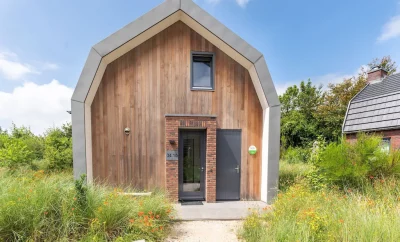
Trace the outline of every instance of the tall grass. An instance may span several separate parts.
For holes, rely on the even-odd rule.
[[[315,191],[310,189],[308,184],[300,182],[290,187],[287,191],[280,193],[271,210],[261,214],[254,213],[245,220],[241,235],[248,241],[400,241],[400,194],[400,182],[395,179],[376,179],[369,183],[365,183],[360,191],[354,191],[350,189],[344,191],[333,188]]]
[[[157,192],[153,196],[139,198],[120,195],[120,190],[95,185],[89,186],[74,182],[72,176],[68,173],[64,173],[49,175],[42,171],[11,174],[2,170],[0,174],[0,241],[68,241],[72,240],[93,241],[107,241],[116,240],[129,241],[143,239],[147,241],[158,241],[165,237],[171,218],[171,211],[172,207],[165,197],[163,193]]]

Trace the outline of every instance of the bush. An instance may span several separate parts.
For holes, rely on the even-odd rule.
[[[307,163],[310,157],[310,149],[306,148],[296,147],[289,147],[283,152],[282,156],[282,160],[284,160],[289,163]]]
[[[0,241],[109,241],[113,240],[132,241],[142,239],[149,241],[158,241],[165,237],[171,220],[171,211],[172,207],[165,197],[163,193],[156,192],[152,196],[140,197],[133,197],[120,195],[121,190],[94,185],[86,186],[83,180],[74,183],[72,176],[65,172],[49,175],[42,171],[33,172],[29,171],[11,174],[4,172],[0,174]]]
[[[27,145],[20,139],[12,138],[3,136],[1,140],[2,146],[0,149],[0,166],[5,166],[11,169],[14,169],[21,166],[30,164],[34,158],[34,154],[29,150]]]
[[[381,148],[381,137],[377,136],[363,134],[359,134],[356,142],[352,143],[343,140],[339,143],[330,143],[320,154],[320,158],[315,164],[326,177],[329,181],[342,187],[349,186],[358,186],[363,183],[367,179],[371,179],[375,177],[381,178],[383,177],[398,176],[400,173],[400,151],[395,151],[388,153]]]
[[[254,213],[245,220],[241,234],[247,241],[353,241],[400,241],[400,219],[398,215],[400,188],[399,182],[394,179],[375,180],[367,185],[365,194],[349,190],[345,192],[335,189],[312,191],[307,184],[299,183],[293,186],[285,192],[279,194],[270,212]]]
[[[65,124],[60,128],[53,128],[48,130],[45,136],[45,140],[44,159],[45,159],[43,168],[47,170],[59,170],[68,169],[72,168],[73,158],[72,160],[73,155],[72,150],[72,128],[71,124]]]

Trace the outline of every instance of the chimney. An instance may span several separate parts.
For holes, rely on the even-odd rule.
[[[379,82],[383,80],[387,75],[387,71],[382,68],[378,66],[376,66],[372,68],[368,73],[367,79],[367,83],[371,84]]]

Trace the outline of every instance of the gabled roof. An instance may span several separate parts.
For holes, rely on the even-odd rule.
[[[255,87],[259,86],[257,93],[263,106],[271,107],[280,105],[278,97],[263,55],[213,17],[190,0],[167,0],[152,10],[108,37],[92,47],[71,100],[87,104],[92,102],[94,94],[90,94],[92,88],[97,90],[98,85],[95,80],[100,78],[104,74],[104,70],[106,65],[164,29],[165,28],[180,20],[186,23],[192,23],[206,30],[205,38],[232,57],[237,61],[250,71]],[[260,94],[265,101],[266,105],[263,105]],[[251,69],[255,70],[254,74],[251,73]],[[257,79],[257,84],[254,79]]]
[[[369,84],[350,101],[343,126],[343,133],[353,133],[363,131],[400,129],[400,72],[386,77],[380,82]]]

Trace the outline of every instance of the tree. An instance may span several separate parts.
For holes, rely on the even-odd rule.
[[[390,75],[396,72],[397,69],[396,62],[392,60],[390,56],[385,56],[380,59],[378,58],[373,59],[368,65],[371,70],[374,67],[379,67],[387,71],[388,73],[388,75]]]
[[[342,83],[334,84],[328,84],[328,90],[324,93],[323,98],[324,100],[322,104],[318,107],[318,111],[316,113],[316,117],[318,121],[318,128],[321,135],[328,141],[333,141],[340,137],[342,124],[346,113],[348,104],[353,97],[366,85],[366,75],[364,71],[361,72],[358,77],[354,77],[346,79],[344,79]]]
[[[285,93],[280,96],[281,108],[282,115],[281,122],[281,143],[284,148],[291,146],[306,146],[317,137],[317,123],[314,115],[322,100],[321,87],[317,87],[313,85],[309,79],[306,84],[303,80],[299,86],[295,85],[288,88]]]
[[[72,124],[68,123],[59,128],[52,128],[48,130],[45,136],[45,144],[44,157],[46,164],[46,169],[51,170],[59,170],[68,169],[72,168],[72,155],[73,157],[72,150]]]
[[[361,67],[361,70],[356,77],[347,78],[343,80],[343,82],[335,84],[328,84],[328,90],[324,92],[322,104],[318,107],[318,111],[316,113],[316,117],[318,121],[318,128],[322,136],[324,136],[327,141],[332,141],[337,139],[341,134],[342,130],[341,130],[348,104],[353,97],[364,88],[367,83],[367,70]],[[396,72],[396,63],[392,61],[390,56],[386,56],[380,59],[376,58],[367,65],[371,68],[378,66],[387,70],[389,75]]]

